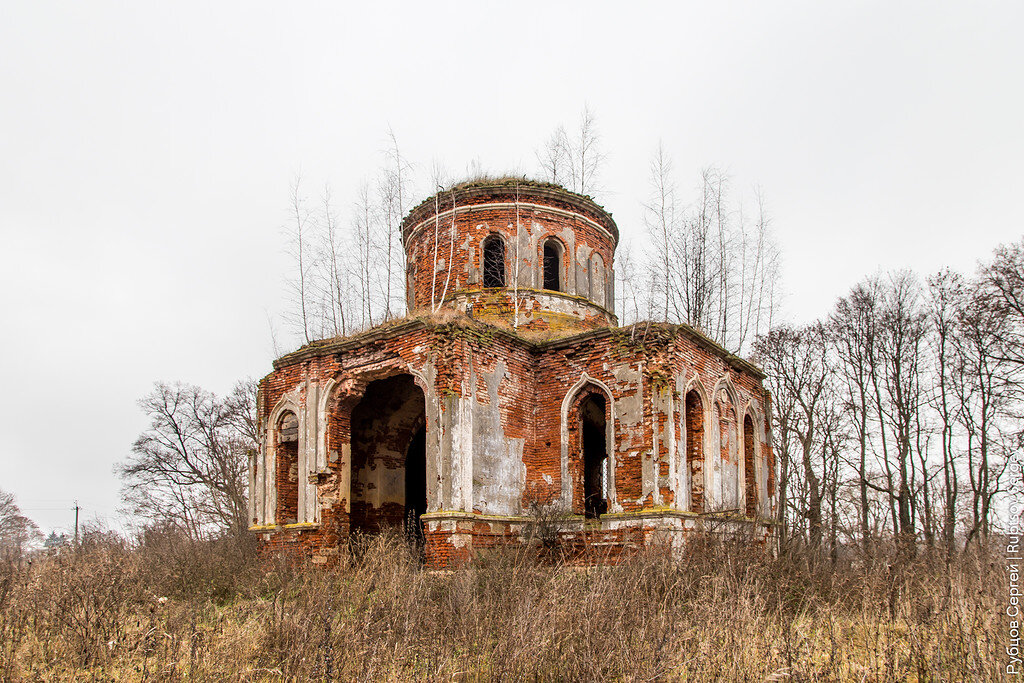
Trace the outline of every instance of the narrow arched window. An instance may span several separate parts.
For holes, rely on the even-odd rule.
[[[583,468],[583,497],[585,518],[596,519],[607,511],[607,503],[604,476],[607,459],[606,426],[605,409],[606,404],[603,395],[591,394],[580,404],[579,413],[581,436],[580,442]]]
[[[500,235],[492,234],[483,241],[483,287],[504,287],[506,283],[505,252],[505,245]]]
[[[752,518],[757,515],[758,507],[756,477],[755,444],[754,423],[749,415],[745,415],[743,428],[744,434],[744,473],[745,509],[746,516]]]
[[[557,241],[549,239],[544,245],[543,252],[543,288],[547,290],[557,291],[561,291],[560,280],[561,262],[561,251]]]
[[[691,390],[685,396],[685,417],[686,455],[689,468],[690,492],[690,508],[692,512],[704,512],[704,426],[703,421],[704,411],[700,397],[696,390]]]
[[[275,483],[277,494],[276,522],[280,525],[297,523],[298,519],[298,422],[296,414],[288,411],[280,418],[277,429],[276,460],[276,478]]]

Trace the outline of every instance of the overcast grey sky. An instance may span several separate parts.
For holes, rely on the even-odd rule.
[[[701,167],[716,164],[730,172],[737,191],[748,195],[756,184],[765,193],[783,255],[787,310],[796,322],[819,316],[857,280],[878,269],[910,267],[924,274],[946,265],[969,271],[999,243],[1020,239],[1024,167],[1024,3],[711,3],[191,3],[7,2],[0,9],[0,445],[0,483],[45,530],[72,524],[71,501],[81,500],[86,517],[115,518],[119,485],[111,472],[146,422],[134,403],[157,380],[183,380],[225,393],[237,378],[267,374],[273,356],[267,322],[285,309],[283,236],[290,180],[300,171],[311,189],[329,182],[343,208],[378,167],[388,124],[424,180],[434,159],[459,176],[475,158],[489,171],[536,173],[535,151],[558,123],[573,125],[586,102],[595,113],[607,158],[597,199],[613,212],[626,242],[642,234],[640,204],[647,193],[647,162],[660,137],[673,158],[681,187],[696,187]]]

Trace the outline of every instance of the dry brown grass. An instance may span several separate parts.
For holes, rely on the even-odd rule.
[[[615,567],[585,568],[541,561],[526,550],[495,552],[464,569],[445,573],[424,571],[396,534],[367,539],[354,565],[330,570],[257,567],[250,549],[236,544],[193,544],[170,533],[152,533],[134,545],[109,535],[93,534],[78,548],[22,566],[7,565],[0,575],[0,680],[422,680],[426,681],[777,680],[993,680],[999,677],[1001,632],[998,565],[967,555],[949,563],[924,559],[896,568],[883,563],[838,567],[797,555],[777,558],[744,546],[696,540],[681,559],[652,548]]]

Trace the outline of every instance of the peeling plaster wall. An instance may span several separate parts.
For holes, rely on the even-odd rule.
[[[616,454],[616,470],[615,474],[617,499],[612,506],[616,511],[636,509],[642,506],[644,498],[653,490],[654,478],[650,451],[651,439],[643,425],[645,403],[643,392],[643,359],[634,364],[621,361],[611,368],[612,380],[610,384],[617,397],[615,450]]]
[[[535,344],[481,323],[464,319],[454,323],[438,324],[413,321],[365,337],[305,351],[295,359],[286,359],[261,383],[261,400],[278,411],[293,406],[302,421],[315,413],[317,428],[300,425],[301,450],[310,470],[320,522],[266,533],[264,548],[305,552],[322,561],[339,551],[352,525],[360,526],[361,504],[380,510],[398,502],[401,470],[386,463],[371,468],[363,462],[363,445],[351,443],[351,414],[372,380],[413,372],[424,399],[420,420],[425,420],[428,513],[424,516],[428,561],[436,567],[467,559],[478,549],[501,543],[518,533],[527,503],[559,501],[582,506],[580,448],[566,411],[576,391],[598,391],[606,395],[609,456],[605,481],[609,513],[600,520],[604,543],[625,543],[641,530],[644,538],[657,529],[683,532],[697,523],[690,510],[684,392],[695,386],[715,386],[738,416],[750,410],[757,425],[755,444],[765,511],[770,511],[774,466],[760,416],[768,411],[759,379],[704,348],[689,335],[668,326],[652,326],[641,332],[630,328],[602,331]],[[735,420],[716,418],[715,402],[702,415],[705,462],[722,461],[721,446],[742,443]],[[375,459],[398,462],[407,427],[379,424],[372,449]],[[273,477],[258,467],[253,477],[272,490]],[[270,448],[274,429],[268,429],[264,447]],[[270,424],[271,412],[264,407],[263,424]]]
[[[602,300],[591,297],[590,258],[592,250],[587,244],[582,244],[571,253],[574,258],[576,274],[575,281],[575,286],[572,291],[577,295],[599,302]]]
[[[656,383],[652,383],[652,422],[654,441],[652,450],[655,460],[655,472],[656,484],[654,490],[653,502],[655,506],[673,506],[676,493],[675,463],[676,455],[675,432],[675,405],[673,387],[662,378]]]
[[[676,372],[673,378],[673,399],[675,411],[672,423],[674,442],[674,470],[672,474],[672,486],[674,493],[673,507],[678,510],[689,512],[692,508],[690,480],[688,474],[690,465],[687,456],[687,432],[685,408],[686,384],[686,376],[682,373]]]
[[[522,492],[525,479],[525,466],[523,462],[525,438],[508,438],[502,425],[499,392],[499,385],[509,377],[505,364],[499,361],[493,372],[480,374],[487,388],[486,402],[474,401],[473,409],[475,418],[473,422],[473,508],[483,514],[500,515],[520,514]]]
[[[738,428],[735,410],[727,392],[723,389],[719,391],[715,403],[714,412],[717,429],[716,450],[712,459],[713,485],[715,496],[708,510],[739,510],[743,508],[740,481],[740,469],[742,457],[738,448]]]
[[[571,332],[607,327],[615,322],[614,316],[608,311],[587,300],[571,295],[524,288],[517,291],[506,289],[489,289],[467,290],[452,295],[446,302],[445,306],[465,313],[474,319],[510,327],[531,331],[544,330]]]

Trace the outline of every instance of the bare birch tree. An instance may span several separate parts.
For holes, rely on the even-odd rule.
[[[597,128],[595,116],[587,104],[581,114],[578,135],[571,147],[570,170],[573,180],[573,190],[583,195],[596,192],[598,179],[601,165],[604,159],[604,154],[600,147],[600,138]]]
[[[377,207],[371,196],[369,184],[364,182],[359,189],[356,201],[353,206],[352,225],[357,257],[357,276],[360,311],[359,318],[360,329],[364,329],[374,324],[374,293],[375,289],[374,276],[378,252],[377,245],[379,234],[379,223]]]
[[[448,235],[449,249],[447,259],[445,259],[442,265],[437,263],[437,246],[435,241],[434,255],[435,253],[434,273],[433,277],[436,279],[438,271],[442,269],[446,270],[445,275],[444,284],[439,298],[434,308],[434,312],[437,312],[447,297],[453,266],[454,253],[456,238],[456,215],[457,211],[455,190],[450,190],[451,208],[451,219],[447,229]],[[438,238],[435,230],[435,240]]]
[[[409,193],[409,182],[412,166],[402,155],[394,131],[389,126],[388,133],[388,146],[385,152],[385,163],[378,179],[377,188],[380,207],[380,216],[387,234],[381,236],[383,243],[382,248],[386,274],[384,282],[383,303],[384,307],[383,319],[390,319],[404,308],[404,280],[407,266],[401,231],[401,224],[406,212]]]
[[[536,155],[541,168],[543,178],[552,183],[559,185],[565,185],[571,183],[568,170],[570,147],[564,127],[559,125]]]
[[[633,251],[628,243],[621,243],[616,250],[615,269],[613,274],[614,278],[614,286],[615,306],[621,324],[625,325],[635,323],[641,319],[641,303],[648,299],[643,292],[642,273],[639,271]]]
[[[349,290],[347,246],[344,236],[340,230],[332,199],[332,193],[329,186],[325,186],[321,200],[320,228],[321,248],[320,257],[316,260],[322,265],[318,272],[322,299],[325,301],[324,314],[326,325],[333,335],[346,335],[348,331],[347,309],[349,305]]]
[[[654,247],[654,256],[648,266],[651,270],[651,281],[656,288],[650,294],[661,302],[659,317],[664,320],[681,319],[681,313],[676,294],[687,282],[678,282],[672,260],[673,242],[680,237],[676,205],[676,188],[672,173],[672,162],[665,152],[663,144],[659,141],[658,147],[650,163],[650,200],[644,204],[644,220],[648,235]]]
[[[289,243],[291,253],[295,261],[295,279],[291,282],[293,303],[298,311],[289,315],[302,334],[303,341],[308,344],[311,340],[310,328],[313,320],[313,314],[310,296],[310,277],[312,270],[312,263],[307,232],[309,227],[310,213],[305,200],[301,193],[301,178],[297,176],[291,184],[289,213],[291,222]]]
[[[770,229],[771,218],[768,214],[763,194],[758,188],[755,193],[756,207],[756,221],[751,225],[740,219],[739,249],[737,273],[736,313],[734,317],[732,346],[739,354],[758,335],[773,327],[778,310],[779,300],[780,251]]]
[[[743,353],[757,335],[767,333],[776,318],[779,302],[779,251],[770,229],[770,220],[762,193],[756,191],[757,208],[753,224],[745,220],[741,204],[734,202],[729,193],[729,178],[715,168],[703,169],[696,198],[686,210],[679,210],[671,160],[660,145],[650,163],[650,197],[643,207],[651,252],[647,259],[649,295],[658,300],[648,305],[654,318],[671,322],[682,322],[700,330],[731,351]]]
[[[580,115],[578,128],[570,135],[562,125],[558,126],[536,154],[542,177],[550,182],[564,186],[573,191],[584,195],[597,193],[599,186],[600,171],[606,156],[601,147],[595,114],[586,104]]]

